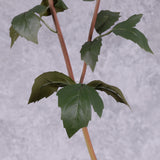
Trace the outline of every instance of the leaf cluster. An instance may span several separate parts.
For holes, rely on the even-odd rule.
[[[81,52],[81,59],[85,61],[87,65],[89,65],[92,70],[93,71],[94,71],[96,64],[98,60],[98,56],[100,55],[100,52],[102,44],[102,38],[112,33],[113,33],[124,38],[132,41],[137,44],[143,49],[148,52],[153,53],[149,46],[148,41],[144,34],[137,29],[135,27],[142,17],[142,14],[136,14],[130,17],[125,21],[119,23],[115,25],[114,24],[119,20],[120,14],[119,12],[112,12],[108,10],[103,10],[98,13],[96,22],[95,27],[96,32],[100,35],[93,40],[93,41],[84,43],[80,52]]]
[[[104,106],[103,102],[97,91],[102,91],[108,95],[112,96],[116,101],[125,104],[129,106],[123,94],[120,89],[114,86],[112,86],[103,82],[99,80],[94,80],[87,84],[76,84],[71,78],[64,74],[59,72],[53,71],[55,72],[47,72],[42,74],[36,78],[34,83],[32,89],[31,95],[29,99],[29,103],[35,102],[48,97],[52,95],[53,93],[57,92],[58,100],[58,105],[61,109],[61,118],[63,121],[64,128],[65,128],[68,135],[68,137],[72,137],[80,128],[87,127],[89,122],[91,119],[91,107],[93,106],[94,111],[95,111],[100,118],[102,115],[103,110]],[[60,88],[60,90],[57,89]]]
[[[69,138],[73,136],[80,128],[87,127],[92,115],[92,107],[99,117],[101,117],[103,112],[104,106],[103,102],[97,91],[103,92],[108,95],[113,97],[116,101],[124,104],[130,107],[125,97],[120,89],[114,86],[105,83],[100,80],[94,80],[86,84],[78,84],[74,82],[71,78],[64,74],[56,71],[52,72],[47,72],[42,74],[36,78],[32,88],[31,94],[28,103],[36,102],[42,99],[50,96],[56,92],[58,97],[58,105],[61,109],[61,118],[63,121],[63,125],[67,133]],[[108,35],[112,33],[134,42],[147,52],[153,53],[148,44],[148,41],[144,34],[135,28],[136,24],[141,20],[143,14],[136,14],[130,17],[125,21],[118,23],[120,16],[120,12],[114,12],[107,10],[103,10],[98,13],[96,22],[95,29],[98,35],[92,41],[84,43],[80,51],[81,55],[81,59],[88,65],[89,65],[92,71],[94,71],[101,50],[103,38]],[[46,22],[41,18],[44,16],[50,16],[51,14],[49,7],[48,0],[42,0],[40,4],[25,12],[20,14],[13,18],[10,29],[11,48],[19,36],[23,37],[29,41],[36,43],[38,43],[38,33],[42,23],[52,32],[57,33],[53,29],[48,26]],[[67,6],[62,0],[54,0],[54,5],[57,12],[62,12],[69,8]],[[93,0],[82,0],[85,1],[95,1]]]
[[[42,18],[40,17],[45,16],[49,16],[51,15],[49,7],[48,0],[42,0],[42,1],[40,5],[37,5],[28,11],[18,15],[12,19],[10,30],[11,44],[11,48],[19,36],[23,37],[29,41],[33,42],[37,44],[38,42],[38,33],[41,26],[41,25],[40,21],[46,25],[46,24]],[[62,12],[68,8],[62,0],[54,0],[54,4],[55,6],[56,12]]]

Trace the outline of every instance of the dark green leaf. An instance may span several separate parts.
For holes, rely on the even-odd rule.
[[[20,35],[21,36],[25,38],[30,41],[35,42],[33,43],[38,43],[38,37],[37,39],[38,33],[38,32],[41,26],[40,22],[40,18],[36,15],[33,13],[38,13],[40,16],[44,14],[45,13],[47,9],[46,6],[41,5],[37,5],[28,11],[21,14],[13,18],[11,27],[10,28],[11,46],[12,47],[14,43]]]
[[[89,83],[87,85],[96,89],[97,90],[103,91],[109,95],[110,95],[118,102],[124,103],[125,104],[129,106],[130,107],[123,94],[120,89],[114,86],[109,85],[99,80],[95,80],[93,81],[92,81]]]
[[[46,12],[48,8],[46,6],[42,5],[38,5],[34,7],[27,12],[31,12],[29,13],[33,12],[31,13],[38,13],[41,17],[44,13],[45,15],[45,11]]]
[[[63,11],[68,9],[68,8],[64,2],[62,1],[64,0],[54,0],[54,7],[55,5],[56,12],[63,12]],[[43,16],[47,16],[51,15],[50,8],[49,7],[48,0],[42,0],[41,5],[43,5],[47,7],[48,9],[47,10],[43,15]]]
[[[13,26],[10,27],[10,31],[11,43],[11,47],[12,47],[14,43],[17,39],[19,36],[19,34],[14,30]]]
[[[54,0],[54,4],[56,9],[56,12],[63,12],[63,11],[68,9],[68,8],[62,0]]]
[[[99,39],[95,39],[95,40],[90,42],[86,42],[82,47],[81,52],[80,50],[81,55],[81,59],[85,61],[85,63],[91,67],[92,71],[94,71],[96,63],[98,60],[98,55],[100,54],[100,50],[102,45],[102,40],[100,37]]]
[[[31,12],[27,12],[23,13],[17,16],[12,20],[12,24],[11,29],[13,30],[9,30],[12,31],[14,30],[15,33],[25,38],[30,41],[35,42],[33,43],[38,43],[38,40],[37,35],[40,28],[41,27],[40,20],[38,17],[38,16]],[[12,35],[11,39],[14,39],[15,42],[16,38],[13,38],[13,34],[11,33],[9,34]]]
[[[47,72],[42,74],[36,78],[34,83],[32,89],[31,95],[28,103],[30,103],[38,101],[43,98],[46,97],[46,98],[50,96],[52,94],[57,91],[58,87],[63,87],[63,86],[75,84],[75,82],[70,78],[66,75],[62,73],[54,71],[55,72]]]
[[[88,124],[91,119],[91,104],[93,107],[95,112],[101,117],[104,106],[103,107],[103,102],[98,94],[95,89],[86,85],[82,84],[77,84],[73,85],[67,86],[57,92],[58,100],[58,104],[60,108],[61,106],[61,118],[63,121],[64,128],[65,128],[69,137],[72,137],[80,128],[87,127]]]
[[[96,31],[100,34],[104,32],[109,29],[112,25],[114,25],[115,22],[118,21],[118,20],[120,16],[119,14],[121,13],[117,12],[112,12],[108,10],[103,10],[99,13],[98,13],[96,22],[95,27]]]
[[[136,26],[136,25],[141,19],[143,15],[141,14],[136,14],[138,15],[134,15],[128,18],[127,20],[117,24],[114,28],[114,29],[121,28],[131,28]]]
[[[112,31],[113,31],[113,33],[122,37],[130,40],[136,43],[142,48],[146,51],[153,53],[148,44],[148,40],[147,39],[142,32],[141,32],[135,28],[133,28],[140,20],[142,16],[142,14],[138,14],[140,15],[134,15],[132,16],[127,20],[118,24],[114,27]]]
[[[146,51],[151,52],[149,53],[153,53],[148,44],[148,40],[147,39],[142,32],[141,32],[135,28],[125,29],[126,28],[122,29],[117,29],[112,31],[115,33],[115,34],[127,39],[131,40],[136,43],[142,48]]]

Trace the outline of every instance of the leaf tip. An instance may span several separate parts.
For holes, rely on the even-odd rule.
[[[30,99],[29,98],[28,104],[35,102],[33,101]]]
[[[131,111],[132,111],[132,110],[131,106],[127,103],[126,105],[128,106]]]
[[[150,48],[150,51],[149,52],[154,55],[154,53]]]
[[[139,17],[142,18],[143,14],[138,14]]]
[[[13,46],[13,45],[11,42],[10,46],[10,50]]]

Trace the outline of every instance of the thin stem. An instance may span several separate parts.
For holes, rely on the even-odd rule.
[[[90,29],[88,37],[88,41],[91,41],[92,39],[94,29],[96,21],[99,8],[100,2],[100,0],[96,0],[96,3],[93,16]],[[87,65],[84,61],[84,63],[81,76],[80,81],[80,83],[83,83],[87,68]]]
[[[88,130],[86,127],[82,129],[85,139],[88,149],[91,159],[92,160],[97,160],[92,144],[90,138],[88,131]],[[94,29],[96,21],[99,8],[100,2],[100,0],[96,0],[96,3],[93,16],[90,29],[88,37],[88,41],[91,41],[92,39]],[[88,65],[84,62],[83,68],[80,80],[80,83],[83,83],[86,72],[87,66]]]
[[[72,69],[69,58],[66,46],[64,40],[60,27],[57,16],[56,11],[54,5],[54,1],[52,0],[48,0],[53,20],[55,24],[59,39],[63,53],[67,68],[69,76],[74,80],[73,72]],[[90,138],[88,132],[87,128],[86,127],[82,129],[83,131],[83,132],[86,142],[88,149],[89,152],[92,160],[97,160],[92,146]],[[89,34],[88,41],[91,41],[92,37],[95,24],[96,19],[99,6],[100,0],[97,0],[95,9],[93,18]],[[81,82],[83,83],[83,79]],[[84,74],[85,76],[85,73]]]
[[[87,127],[86,127],[82,128],[82,129],[85,139],[87,146],[91,159],[92,160],[97,160],[94,150],[92,145],[88,131]]]
[[[58,33],[52,29],[43,19],[35,14],[33,15],[37,16],[38,19],[43,22],[46,27],[51,31],[54,33]]]
[[[96,39],[101,38],[110,34],[111,32],[112,34],[112,30],[110,30],[110,31],[104,34],[100,35],[93,39]]]
[[[54,33],[58,33],[52,29],[43,19],[39,17],[40,19],[48,29]]]
[[[71,80],[74,80],[74,77],[70,61],[68,53],[65,42],[63,36],[63,34],[62,34],[58,19],[56,11],[54,5],[54,0],[48,0],[49,5],[53,20],[55,24],[56,29],[58,34],[58,36],[61,46],[62,50],[66,65],[69,76],[73,79]]]

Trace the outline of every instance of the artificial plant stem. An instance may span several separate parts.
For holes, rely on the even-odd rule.
[[[90,29],[88,37],[88,41],[91,41],[92,39],[92,37],[95,25],[96,21],[99,8],[100,2],[100,0],[96,0],[96,3],[93,16]],[[83,83],[86,72],[87,66],[88,65],[84,62],[83,68],[80,80],[80,83]]]
[[[82,128],[82,129],[85,139],[87,146],[91,159],[92,160],[97,160],[94,150],[92,145],[88,131],[87,127],[86,127]]]
[[[90,154],[91,160],[97,160],[92,144],[90,138],[88,131],[88,130],[86,127],[82,129],[83,131],[83,132],[85,139],[88,149],[88,150]],[[96,3],[93,16],[90,29],[88,37],[88,41],[91,41],[92,39],[92,37],[96,21],[99,8],[100,2],[100,0],[96,0]],[[87,66],[88,65],[84,62],[83,68],[80,80],[80,83],[83,83],[86,72]]]
[[[68,54],[64,40],[60,27],[57,16],[56,11],[54,5],[54,1],[52,0],[48,0],[50,8],[51,13],[55,24],[59,39],[63,53],[65,60],[69,76],[74,80],[73,72],[71,66]],[[89,152],[91,157],[91,160],[96,160],[96,158],[91,142],[88,132],[87,128],[86,127],[82,129],[88,149]],[[94,28],[95,23],[92,22],[92,23],[89,36],[90,41],[91,41]],[[96,6],[98,5],[95,9],[95,10],[99,10],[97,9],[96,8],[100,7],[99,6],[99,2],[101,0],[97,0],[96,5]],[[97,16],[97,13],[96,14]],[[96,20],[96,17],[95,18]]]
[[[61,46],[62,50],[66,65],[69,76],[73,79],[71,80],[74,80],[74,77],[70,61],[67,49],[65,43],[61,30],[58,19],[56,11],[54,5],[54,0],[48,0],[49,5],[53,20],[55,24],[56,30],[57,30],[58,36]]]

